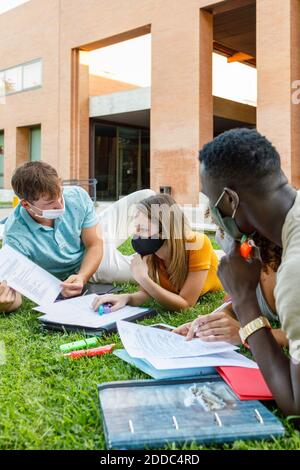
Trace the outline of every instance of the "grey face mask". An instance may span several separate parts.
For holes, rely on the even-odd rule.
[[[236,212],[238,206],[235,208],[231,217],[227,216],[223,217],[217,207],[227,190],[223,190],[222,194],[217,201],[214,206],[210,205],[210,210],[215,223],[218,226],[228,235],[233,239],[237,241],[241,241],[242,237],[246,235],[241,232],[234,219]]]
[[[216,242],[225,253],[228,254],[230,251],[232,247],[232,245],[234,241],[228,234],[224,232],[223,234],[219,228],[216,232],[215,236],[215,240]]]

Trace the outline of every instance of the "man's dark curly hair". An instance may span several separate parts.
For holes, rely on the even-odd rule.
[[[227,184],[231,182],[236,184],[248,182],[257,183],[257,184],[267,176],[281,173],[280,157],[276,149],[267,139],[254,129],[242,128],[227,131],[219,135],[213,140],[205,145],[199,153],[199,161],[204,164],[205,172],[214,179],[223,181]]]

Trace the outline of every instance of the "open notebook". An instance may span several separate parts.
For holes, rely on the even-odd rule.
[[[90,294],[69,299],[65,299],[61,294],[61,281],[8,245],[4,245],[0,250],[0,279],[5,279],[8,285],[13,288],[32,301],[39,305],[34,309],[44,314],[40,320],[45,329],[82,331],[88,334],[96,335],[100,334],[104,331],[112,331],[116,326],[116,321],[122,319],[133,321],[155,313],[155,311],[151,309],[132,307],[125,307],[117,312],[101,316],[90,308],[90,306],[96,294],[104,294],[110,292],[116,292],[117,288],[112,285],[93,285],[89,284],[85,286],[84,293]]]
[[[110,332],[116,329],[116,321],[121,320],[134,321],[156,314],[155,310],[146,308],[126,306],[119,310],[108,314],[100,315],[91,309],[91,305],[96,295],[92,294],[65,300],[61,302],[43,305],[34,309],[44,314],[39,319],[45,329],[57,330],[82,331],[87,334],[96,335],[100,335],[106,332]]]

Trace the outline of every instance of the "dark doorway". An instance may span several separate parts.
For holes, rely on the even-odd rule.
[[[91,176],[98,180],[97,187],[97,200],[117,200],[120,198],[140,189],[149,188],[150,182],[150,133],[148,129],[143,129],[136,127],[114,125],[92,120],[91,136],[93,143],[91,150]]]

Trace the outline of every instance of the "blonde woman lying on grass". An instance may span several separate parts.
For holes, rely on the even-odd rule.
[[[177,311],[186,309],[195,305],[205,293],[222,290],[222,286],[217,275],[218,259],[210,240],[205,234],[191,231],[182,211],[171,196],[161,194],[148,197],[138,204],[134,219],[135,229],[132,245],[136,253],[131,262],[131,270],[133,278],[139,285],[139,291],[131,294],[110,294],[96,297],[92,307],[97,310],[101,304],[108,303],[112,304],[111,311],[115,311],[127,305],[140,306],[150,299],[154,299],[169,310]]]

